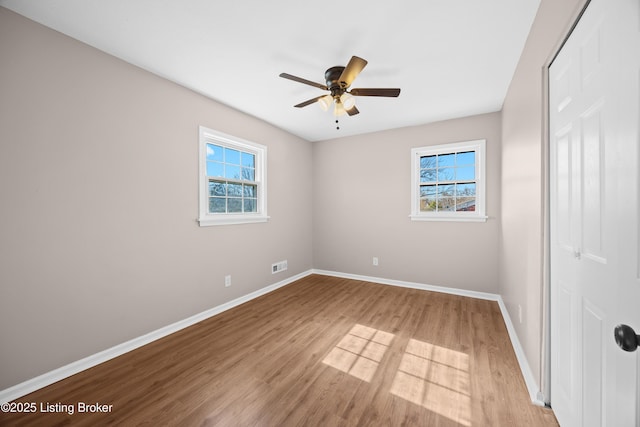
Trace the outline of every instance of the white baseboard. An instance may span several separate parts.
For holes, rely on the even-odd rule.
[[[23,382],[4,390],[0,390],[0,404],[9,402],[37,390],[126,353],[230,309],[282,287],[311,274],[316,274],[365,281],[387,285],[445,293],[493,301],[497,301],[501,310],[522,374],[532,401],[536,405],[544,406],[544,402],[539,399],[539,388],[527,361],[505,305],[500,295],[496,294],[438,286],[360,275],[315,269],[314,268],[228,302],[128,341]]]
[[[497,294],[473,291],[461,289],[438,286],[367,276],[313,269],[311,273],[383,284],[444,293],[487,300],[496,301],[499,306],[518,362],[532,403],[541,406],[545,406],[539,387],[531,370],[522,347],[518,338],[509,314],[503,301],[501,296]]]
[[[32,392],[102,363],[138,348],[209,318],[232,308],[280,288],[311,274],[311,269],[233,300],[146,334],[56,369],[6,389],[0,391],[0,404],[12,401]]]
[[[499,296],[498,303],[500,307],[505,324],[512,343],[513,348],[529,393],[532,403],[539,406],[546,406],[543,395],[529,365],[524,352],[517,335],[510,316],[501,296]]]
[[[497,301],[499,297],[497,294],[466,290],[462,289],[423,284],[414,282],[401,281],[376,277],[337,272],[317,269],[312,269],[312,274],[326,275],[336,277],[365,281],[382,284],[429,291],[445,293],[481,299]]]

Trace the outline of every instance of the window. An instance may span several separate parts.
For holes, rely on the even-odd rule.
[[[485,210],[485,140],[477,140],[442,145],[414,148],[411,152],[412,177],[411,194],[412,207],[411,220],[468,221],[486,221]]]
[[[200,126],[200,203],[199,222],[201,226],[228,224],[236,224],[267,221],[266,208],[266,147],[209,129]]]

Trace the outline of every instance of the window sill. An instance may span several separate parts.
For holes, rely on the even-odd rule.
[[[198,222],[201,227],[205,226],[228,225],[241,224],[256,223],[267,222],[270,217],[265,215],[225,215],[223,214],[218,216],[208,216],[199,218]]]
[[[461,222],[486,222],[488,216],[465,216],[443,215],[410,215],[411,221],[438,221]]]

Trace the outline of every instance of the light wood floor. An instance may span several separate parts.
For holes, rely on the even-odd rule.
[[[558,426],[552,411],[531,404],[500,311],[495,302],[317,275],[310,276],[141,348],[21,398],[21,402],[74,404],[81,402],[113,405],[110,414],[42,413],[17,415],[0,413],[0,425],[22,426],[65,425],[294,426]]]

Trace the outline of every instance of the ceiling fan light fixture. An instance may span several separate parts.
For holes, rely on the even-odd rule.
[[[347,113],[342,103],[338,100],[336,100],[335,105],[334,112],[334,116],[341,116]]]
[[[320,107],[323,111],[328,111],[328,110],[331,105],[333,101],[333,99],[331,95],[326,95],[318,100],[318,103]]]
[[[340,101],[346,111],[352,109],[355,105],[355,97],[349,93],[345,92],[340,97]]]

